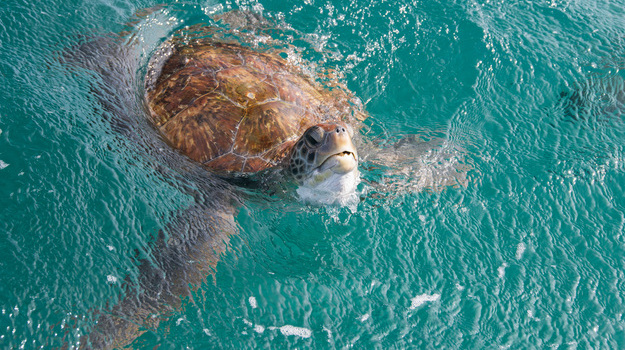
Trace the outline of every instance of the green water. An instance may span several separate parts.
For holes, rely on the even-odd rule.
[[[289,27],[282,39],[293,43],[303,57],[319,67],[335,68],[370,113],[368,138],[391,142],[412,135],[438,135],[462,148],[470,169],[467,187],[363,197],[356,209],[315,206],[288,199],[241,195],[236,220],[240,233],[233,237],[215,268],[189,300],[132,344],[137,348],[285,348],[625,348],[625,236],[625,118],[625,3],[621,1],[417,1],[413,2],[316,0],[299,1],[171,2],[147,17],[134,17],[137,12],[161,2],[100,0],[31,2],[4,0],[0,5],[0,293],[0,348],[73,347],[93,328],[99,312],[118,303],[124,280],[137,280],[140,259],[152,256],[155,231],[169,226],[194,200],[187,190],[199,181],[178,171],[141,117],[140,88],[147,58],[156,45],[184,25],[209,21],[207,14],[247,7]],[[86,42],[126,30],[136,39],[126,59],[114,63],[116,81],[97,68],[97,49],[87,50],[80,63],[65,58]],[[124,131],[115,122],[120,119],[136,121]],[[377,175],[363,168],[365,181]]]

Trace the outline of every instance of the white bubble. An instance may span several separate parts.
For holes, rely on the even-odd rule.
[[[218,12],[223,10],[224,8],[222,4],[217,4],[219,5],[209,6],[204,9],[204,11],[207,15],[211,16]]]
[[[258,333],[263,333],[265,329],[266,328],[261,325],[255,325],[254,327],[254,331]]]
[[[332,331],[328,328],[324,326],[323,329],[326,333],[327,331],[328,339],[329,340],[331,340],[332,336]]]
[[[107,282],[111,284],[116,283],[117,281],[117,277],[116,277],[112,275],[108,275],[107,278]]]
[[[427,302],[431,302],[438,301],[440,298],[440,294],[436,294],[430,295],[426,294],[422,294],[411,299],[411,303],[410,310],[413,310]]]
[[[252,296],[248,298],[248,301],[251,307],[254,309],[258,307],[257,301],[255,297]]]
[[[508,266],[508,264],[507,263],[503,263],[497,270],[499,279],[500,278],[503,278],[505,275],[505,270]]]
[[[1,170],[9,166],[9,164],[1,160],[0,161],[0,170]]]
[[[526,247],[524,243],[522,242],[517,245],[516,255],[515,255],[517,260],[520,260],[523,254],[526,249]]]
[[[363,322],[367,321],[370,318],[370,314],[368,313],[360,317],[360,321]]]
[[[307,329],[308,328],[297,327],[290,325],[286,325],[279,328],[279,329],[282,334],[286,336],[293,335],[298,336],[304,338],[309,338],[312,334],[311,330]]]

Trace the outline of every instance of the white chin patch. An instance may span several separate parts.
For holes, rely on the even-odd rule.
[[[343,174],[338,174],[331,171],[326,171],[321,173],[317,172],[297,188],[297,192],[299,196],[303,201],[315,204],[326,205],[334,205],[355,207],[360,200],[356,188],[360,181],[360,175],[357,169]]]

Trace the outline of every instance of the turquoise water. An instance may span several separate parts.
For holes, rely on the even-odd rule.
[[[209,202],[219,202],[223,193],[235,193],[237,235],[231,237],[212,274],[157,326],[136,339],[133,347],[196,348],[625,348],[625,234],[625,119],[625,4],[621,1],[441,1],[224,1],[172,2],[148,15],[134,15],[160,2],[95,0],[30,2],[6,0],[0,4],[0,198],[0,348],[77,346],[93,328],[98,316],[120,302],[125,283],[141,280],[140,264],[156,260],[155,233],[182,223],[198,189]],[[311,206],[297,200],[239,191],[192,169],[193,165],[174,157],[144,121],[140,87],[148,56],[161,41],[185,25],[210,21],[207,15],[247,7],[282,25],[280,36],[314,67],[334,68],[370,113],[367,137],[388,144],[411,135],[440,137],[460,147],[470,167],[467,187],[366,195],[356,208]],[[110,52],[112,34],[126,31],[123,59],[108,62],[99,52]],[[363,168],[363,179],[373,181],[379,174]]]

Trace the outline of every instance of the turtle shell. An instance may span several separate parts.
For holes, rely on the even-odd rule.
[[[326,89],[280,57],[269,53],[262,53],[237,44],[196,40],[185,43],[168,42],[159,50],[151,61],[146,80],[146,99],[152,121],[169,143],[192,159],[218,171],[233,172],[254,172],[278,165],[288,156],[292,146],[307,128],[316,124],[340,121],[353,125],[356,121],[364,119],[365,115],[356,99],[342,88]]]

